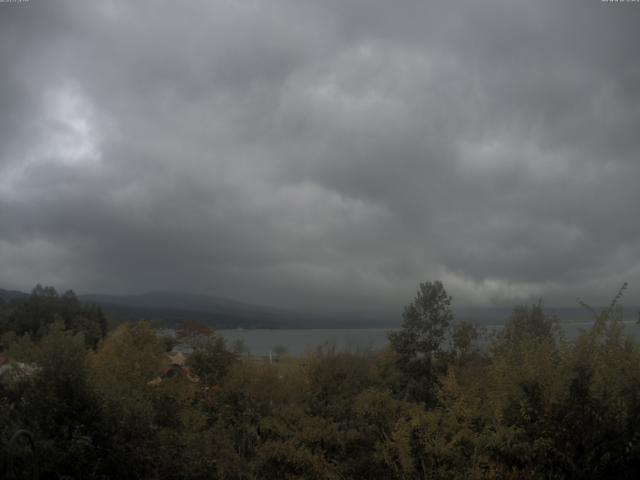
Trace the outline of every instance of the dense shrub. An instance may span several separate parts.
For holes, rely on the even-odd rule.
[[[478,331],[473,326],[454,323],[449,308],[450,300],[441,284],[427,284],[405,314],[405,330],[393,336],[388,351],[356,355],[325,347],[303,358],[288,357],[273,365],[231,352],[219,337],[207,330],[188,329],[195,349],[189,363],[191,374],[160,379],[167,357],[167,341],[158,337],[147,322],[121,326],[102,342],[86,341],[91,332],[60,309],[61,297],[38,290],[27,303],[1,305],[3,349],[12,373],[0,377],[0,441],[4,442],[17,428],[28,428],[36,438],[43,478],[300,479],[405,479],[636,478],[640,473],[640,346],[623,332],[621,311],[613,304],[595,318],[592,326],[571,343],[562,337],[557,319],[546,314],[541,304],[517,308],[499,335],[480,349]],[[86,311],[75,305],[72,311]]]

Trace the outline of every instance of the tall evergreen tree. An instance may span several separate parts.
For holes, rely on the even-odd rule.
[[[402,373],[401,393],[406,397],[425,402],[429,404],[434,401],[433,390],[437,377],[437,357],[441,352],[441,347],[453,318],[451,307],[451,298],[440,281],[422,283],[412,303],[405,307],[403,315],[403,321],[401,331],[390,333],[389,338],[392,348],[397,354],[398,367]]]

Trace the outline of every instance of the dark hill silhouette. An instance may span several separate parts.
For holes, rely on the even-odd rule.
[[[19,298],[28,296],[28,294],[23,292],[11,290],[5,290],[0,288],[0,298],[4,300],[5,301],[9,301],[15,298]]]
[[[179,326],[184,320],[194,320],[218,328],[366,328],[399,327],[401,322],[401,306],[397,314],[365,313],[354,311],[341,313],[334,311],[316,312],[300,311],[261,305],[256,305],[232,299],[214,296],[168,291],[153,291],[135,295],[89,294],[77,295],[82,302],[99,304],[111,320],[112,324],[145,319],[157,325],[172,327]],[[455,320],[466,320],[482,325],[498,325],[504,323],[514,308],[498,307],[463,307],[454,309]],[[562,322],[588,322],[592,320],[591,314],[579,305],[574,307],[544,307],[548,313],[557,315]],[[20,291],[0,289],[0,298],[5,301],[30,295]],[[639,308],[631,306],[623,308],[627,319],[636,319]],[[594,307],[597,312],[603,307]]]

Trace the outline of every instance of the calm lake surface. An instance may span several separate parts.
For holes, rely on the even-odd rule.
[[[388,342],[387,337],[388,333],[397,330],[393,328],[372,328],[368,329],[245,329],[217,330],[225,339],[231,348],[237,340],[241,340],[252,356],[266,356],[277,347],[285,347],[287,354],[299,355],[323,345],[333,346],[340,351],[352,351],[381,350],[385,348]],[[567,339],[574,339],[581,330],[586,332],[591,326],[592,322],[568,322],[561,323]],[[640,326],[634,321],[625,321],[624,326],[627,333],[640,341]],[[491,335],[500,329],[502,325],[490,325],[484,327],[487,335]]]
[[[342,351],[383,350],[387,344],[387,334],[397,329],[371,328],[373,329],[246,329],[216,330],[216,332],[224,337],[230,348],[239,340],[243,342],[251,355],[258,356],[266,356],[277,347],[285,347],[287,354],[299,355],[323,345],[334,346],[338,350]]]

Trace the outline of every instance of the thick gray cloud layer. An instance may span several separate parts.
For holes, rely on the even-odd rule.
[[[158,288],[187,290],[231,296],[248,301],[295,306],[370,307],[394,312],[411,298],[419,280],[442,279],[459,304],[506,304],[544,296],[548,303],[572,304],[576,294],[595,303],[607,300],[623,281],[630,281],[629,300],[640,301],[640,79],[640,4],[588,1],[472,1],[440,2],[368,0],[338,1],[272,0],[167,2],[155,1],[35,1],[0,5],[0,286],[26,289],[38,281],[85,291],[132,292]]]

